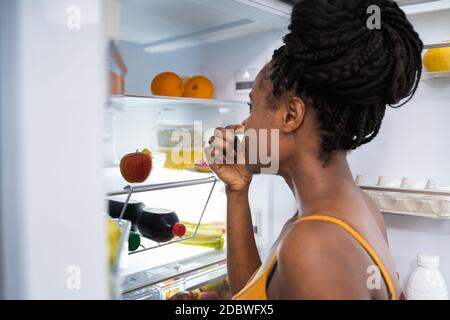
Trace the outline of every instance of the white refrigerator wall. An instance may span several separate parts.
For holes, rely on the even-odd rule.
[[[387,181],[407,177],[413,182],[424,185],[428,178],[434,179],[439,187],[450,186],[450,150],[447,145],[450,140],[450,130],[448,124],[450,117],[450,78],[435,78],[422,81],[416,94],[412,101],[398,109],[388,109],[379,135],[374,141],[350,154],[349,159],[354,174],[363,174],[366,184],[375,184],[378,175],[386,176]],[[390,244],[403,285],[416,265],[416,255],[423,252],[438,254],[441,259],[441,269],[448,286],[450,286],[450,253],[448,249],[450,244],[450,221],[404,216],[385,215]],[[424,42],[429,43],[450,39],[450,10],[413,15],[409,18]]]
[[[373,142],[348,155],[354,174],[363,174],[367,183],[375,183],[378,176],[382,175],[389,179],[399,179],[406,176],[415,181],[424,181],[428,178],[434,178],[439,186],[450,186],[449,151],[444,145],[450,138],[450,131],[447,124],[450,114],[448,103],[450,95],[450,78],[425,80],[421,82],[418,92],[411,102],[399,109],[389,109],[379,135]],[[177,51],[158,54],[145,53],[141,46],[125,42],[120,43],[120,47],[129,68],[126,84],[127,94],[148,95],[151,79],[158,73],[164,71],[173,71],[183,76],[202,74],[211,78],[216,87],[216,98],[223,99],[247,101],[247,96],[236,95],[234,91],[234,71],[246,69],[260,68],[269,61],[273,50],[280,45],[284,30],[275,30],[268,32],[263,32],[215,43],[210,43]],[[415,217],[385,215],[390,243],[403,286],[414,266],[417,253],[428,252],[441,255],[441,269],[448,284],[450,285],[450,255],[447,248],[450,243],[450,221],[435,220]],[[257,239],[261,253],[264,256],[286,220],[295,213],[296,207],[294,199],[284,182],[278,177],[259,177],[252,187],[252,207],[262,209],[261,229],[263,236]],[[450,38],[450,10],[413,15],[410,19],[426,44]],[[126,130],[146,130],[145,135],[135,134],[137,141],[145,139],[150,140],[152,130],[150,125],[158,115],[148,113],[144,116],[136,115],[119,115],[116,120],[116,125],[126,117],[132,117],[127,125],[124,121],[116,133],[116,156],[127,150],[135,150],[124,138],[130,138],[120,133]],[[243,111],[222,120],[222,124],[241,121],[247,114]],[[264,195],[268,194],[273,198],[267,199]],[[147,128],[140,125],[147,122]]]
[[[146,53],[143,46],[128,42],[120,42],[119,47],[128,68],[128,73],[126,79],[126,93],[133,95],[150,95],[150,82],[158,73],[166,71],[173,71],[183,77],[187,77],[199,74],[209,77],[215,85],[216,93],[216,98],[247,102],[249,95],[236,95],[234,91],[234,72],[243,69],[259,69],[269,61],[274,47],[274,43],[281,43],[281,37],[285,31],[277,30],[253,34],[225,41],[211,43],[170,52],[158,53]],[[239,122],[245,119],[248,114],[248,108],[245,107],[226,114],[219,114],[215,112],[194,112],[146,110],[136,110],[115,113],[109,120],[110,131],[104,134],[113,134],[115,142],[114,153],[115,162],[125,153],[134,151],[142,146],[155,148],[157,143],[154,127],[157,121],[170,119],[192,124],[196,120],[204,120],[204,126],[208,128]]]

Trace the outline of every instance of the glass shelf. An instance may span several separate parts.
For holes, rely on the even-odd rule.
[[[424,70],[422,76],[423,74],[423,80],[426,80],[440,78],[445,78],[450,79],[450,71],[434,72],[429,72]]]
[[[214,99],[198,99],[177,97],[157,96],[148,96],[126,95],[124,96],[110,96],[110,107],[119,110],[127,110],[131,109],[138,110],[178,110],[188,109],[190,110],[194,109],[219,111],[221,113],[225,113],[237,108],[248,108],[247,102],[222,100]]]
[[[448,1],[442,0],[437,1],[435,0],[399,0],[397,1],[406,15],[411,15],[446,10],[450,8],[450,5]]]

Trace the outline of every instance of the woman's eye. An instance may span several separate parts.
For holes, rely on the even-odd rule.
[[[248,102],[247,103],[249,107],[251,113],[252,110],[252,104]]]

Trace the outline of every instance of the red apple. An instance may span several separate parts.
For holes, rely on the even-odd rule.
[[[125,180],[131,183],[138,183],[142,182],[146,180],[150,174],[152,167],[152,160],[150,156],[144,152],[140,152],[136,151],[135,153],[130,153],[123,156],[120,162],[120,170],[122,175]]]

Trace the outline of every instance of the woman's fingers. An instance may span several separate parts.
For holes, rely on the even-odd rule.
[[[214,171],[215,171],[220,168],[221,165],[226,164],[227,164],[227,161],[226,156],[223,155],[221,150],[219,150],[213,147],[209,147],[205,148],[206,159],[210,168]]]
[[[216,139],[210,144],[208,148],[205,148],[205,152],[210,156],[208,160],[210,162],[214,162],[220,164],[232,164],[236,163],[237,155],[236,151],[233,149],[233,145],[223,140]]]
[[[231,125],[224,128],[223,127],[219,127],[214,130],[214,136],[209,137],[209,147],[205,149],[209,156],[208,163],[224,164],[235,164],[239,161],[238,156],[240,153],[240,143],[235,133],[238,132],[243,132],[244,126],[242,125]],[[238,162],[240,163],[243,161]]]
[[[211,143],[216,139],[221,139],[225,140],[231,144],[233,145],[233,149],[237,150],[237,148],[240,143],[240,141],[237,136],[243,134],[244,132],[244,126],[242,125],[230,125],[224,128],[220,127],[219,127],[214,130],[214,136],[213,136],[209,139],[209,143]]]
[[[245,126],[241,124],[236,124],[232,125],[229,125],[224,128],[226,129],[233,130],[235,134],[243,134],[245,129]]]
[[[205,151],[205,153],[209,167],[214,171],[219,167],[218,163],[217,165],[215,159],[216,154],[216,150],[212,147],[206,147],[204,151]]]
[[[219,158],[219,160],[222,155],[222,159],[226,159],[226,162],[222,162],[222,163],[233,164],[235,160],[236,156],[236,151],[233,146],[233,144],[229,143],[230,142],[224,140],[214,139],[210,145],[213,149],[214,147],[216,159]]]
[[[223,127],[219,127],[214,130],[214,137],[228,141],[232,143],[233,142],[234,142],[235,137],[234,130],[230,129],[222,128]]]

